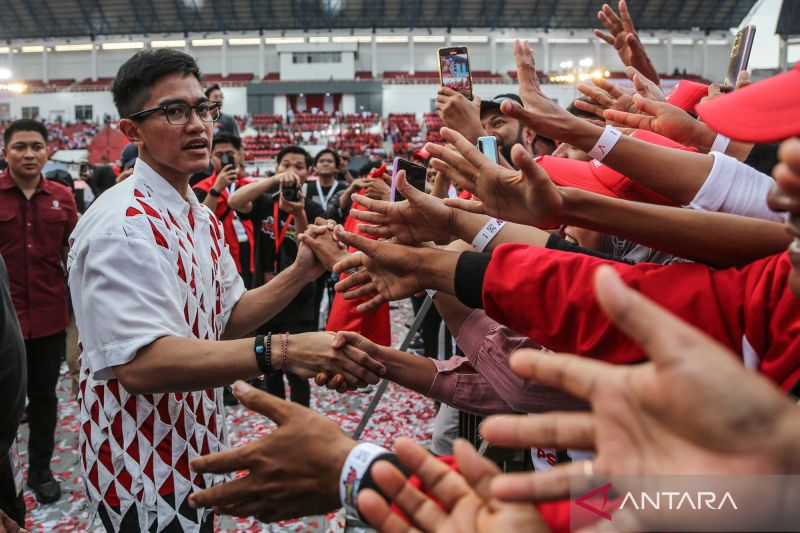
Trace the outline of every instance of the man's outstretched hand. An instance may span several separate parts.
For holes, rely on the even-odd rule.
[[[430,495],[425,494],[410,484],[404,475],[390,463],[380,460],[371,469],[372,478],[391,502],[396,504],[413,524],[413,528],[392,511],[384,498],[373,490],[365,489],[358,495],[359,510],[366,520],[382,533],[406,531],[442,532],[495,532],[499,531],[541,533],[549,531],[533,505],[501,502],[492,499],[488,490],[490,482],[501,472],[495,464],[480,456],[468,442],[458,439],[454,444],[454,453],[460,472],[453,470],[410,439],[400,438],[395,443],[395,450],[400,461],[428,488]]]
[[[563,201],[562,195],[545,171],[538,166],[524,147],[517,145],[512,148],[512,161],[520,170],[509,169],[492,162],[457,132],[443,127],[441,132],[444,139],[453,145],[453,150],[429,143],[424,147],[435,157],[430,164],[448,178],[476,196],[479,200],[468,201],[457,199],[445,199],[446,205],[496,217],[501,219],[542,228],[558,227]]]
[[[645,76],[656,84],[660,84],[660,79],[656,70],[647,54],[635,28],[625,0],[621,0],[618,5],[620,14],[616,14],[608,4],[604,4],[596,17],[610,33],[605,33],[599,30],[594,31],[596,36],[614,47],[624,65],[635,67]]]
[[[335,422],[296,403],[290,403],[254,388],[238,380],[233,387],[234,393],[242,405],[273,420],[278,426],[272,433],[256,441],[241,447],[197,458],[189,465],[194,472],[221,474],[245,470],[247,474],[232,481],[190,495],[190,505],[195,508],[210,507],[217,513],[243,517],[254,516],[265,523],[309,515],[326,513],[340,507],[338,487],[339,477],[347,455],[357,443],[345,435]]]
[[[429,241],[441,242],[450,239],[455,212],[453,208],[446,206],[442,200],[420,191],[408,184],[404,171],[399,171],[396,180],[397,189],[406,199],[401,202],[391,202],[376,200],[357,194],[353,195],[354,202],[365,207],[368,211],[356,210],[351,211],[352,217],[366,224],[359,224],[358,229],[362,232],[384,238],[395,238],[402,244],[414,245]]]
[[[385,302],[397,300],[411,296],[426,288],[434,288],[454,295],[453,281],[456,263],[460,254],[427,247],[413,247],[386,241],[377,241],[345,231],[341,228],[336,228],[336,234],[340,241],[359,250],[361,253],[351,255],[334,266],[334,272],[341,274],[350,273],[349,277],[344,278],[335,285],[335,289],[346,299],[354,299],[371,296],[370,300],[357,306],[357,310],[362,313],[373,310]]]

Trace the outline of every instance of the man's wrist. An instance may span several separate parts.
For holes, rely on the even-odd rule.
[[[459,253],[433,248],[422,247],[424,248],[416,248],[414,252],[421,255],[420,260],[417,264],[419,265],[418,274],[420,282],[424,285],[422,288],[439,290],[451,295],[455,294],[454,284],[455,270],[458,259]]]
[[[389,454],[388,450],[371,443],[357,443],[350,441],[353,443],[341,464],[340,474],[337,480],[341,502],[350,516],[359,516],[357,508],[357,497],[361,483],[373,462],[380,457]],[[340,452],[345,449],[343,441]]]

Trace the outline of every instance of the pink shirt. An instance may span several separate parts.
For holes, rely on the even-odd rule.
[[[466,357],[455,356],[445,361],[433,360],[438,371],[427,396],[461,410],[483,415],[518,412],[537,413],[555,410],[588,410],[587,404],[563,392],[523,379],[512,371],[508,364],[509,357],[517,349],[528,348],[544,350],[542,346],[525,336],[489,318],[483,310],[474,310],[462,324],[457,343]]]

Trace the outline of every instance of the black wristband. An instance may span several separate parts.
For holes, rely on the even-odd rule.
[[[216,198],[220,197],[221,193],[221,192],[213,188],[210,188],[208,192],[209,195]]]
[[[272,334],[271,332],[266,335],[257,335],[255,338],[254,351],[258,369],[265,375],[269,375],[274,374],[278,371],[273,367],[271,359],[272,359],[271,340]],[[264,342],[266,337],[266,347]]]

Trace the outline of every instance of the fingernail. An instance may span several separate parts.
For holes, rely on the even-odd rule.
[[[246,394],[253,388],[242,380],[238,380],[233,384],[232,388],[234,392],[237,396]]]

